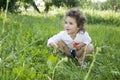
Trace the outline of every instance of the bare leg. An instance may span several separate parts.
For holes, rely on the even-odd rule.
[[[62,51],[63,52],[64,52],[66,56],[70,56],[71,54],[70,55],[70,50],[66,44],[62,41],[59,41],[57,45],[58,45],[58,46]]]
[[[77,49],[76,56],[78,59],[79,59],[86,60],[84,59],[86,54],[89,54],[93,52],[94,48],[92,44],[88,44],[90,45],[85,46],[78,50]],[[86,50],[86,51],[85,52],[85,50]]]
[[[76,57],[78,58],[82,57],[82,56],[84,52],[85,46],[80,49],[76,51]]]
[[[86,51],[88,54],[93,52],[94,50],[94,48],[92,44],[88,44],[90,45],[87,45],[87,47]]]
[[[76,51],[76,56],[78,59],[83,57],[84,52],[85,50],[85,46],[86,48],[86,54],[89,54],[93,52],[94,48],[92,44],[88,44],[90,45],[84,46],[80,49]],[[71,55],[70,49],[68,47],[63,41],[59,41],[57,45],[58,45],[58,46],[62,51],[63,52],[64,52],[66,56],[70,57]]]

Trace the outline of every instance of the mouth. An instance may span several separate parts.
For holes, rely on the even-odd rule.
[[[70,31],[70,29],[66,29],[66,31]]]

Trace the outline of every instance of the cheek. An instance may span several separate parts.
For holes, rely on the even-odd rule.
[[[77,32],[81,29],[78,28],[73,28],[73,31]]]
[[[70,27],[73,29],[76,30],[80,29],[75,25]]]

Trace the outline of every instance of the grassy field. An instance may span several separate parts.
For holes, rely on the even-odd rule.
[[[62,17],[58,15],[54,16],[51,16],[47,14],[37,15],[38,16],[25,15],[7,14],[7,18],[4,18],[4,14],[1,14],[0,17],[0,79],[3,80],[119,80],[120,78],[120,37],[119,39],[120,33],[120,26],[111,25],[105,24],[87,24],[87,30],[92,38],[92,42],[95,48],[94,52],[95,53],[89,56],[88,55],[89,61],[88,68],[84,69],[80,67],[82,66],[77,66],[72,60],[67,58],[58,56],[59,55],[54,55],[52,49],[46,46],[48,38],[57,33],[61,30],[63,29],[63,19]]]

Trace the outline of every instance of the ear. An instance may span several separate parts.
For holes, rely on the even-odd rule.
[[[78,31],[82,30],[82,27],[84,26],[80,25],[78,27]]]
[[[78,29],[81,29],[83,27],[80,25],[79,24]]]

